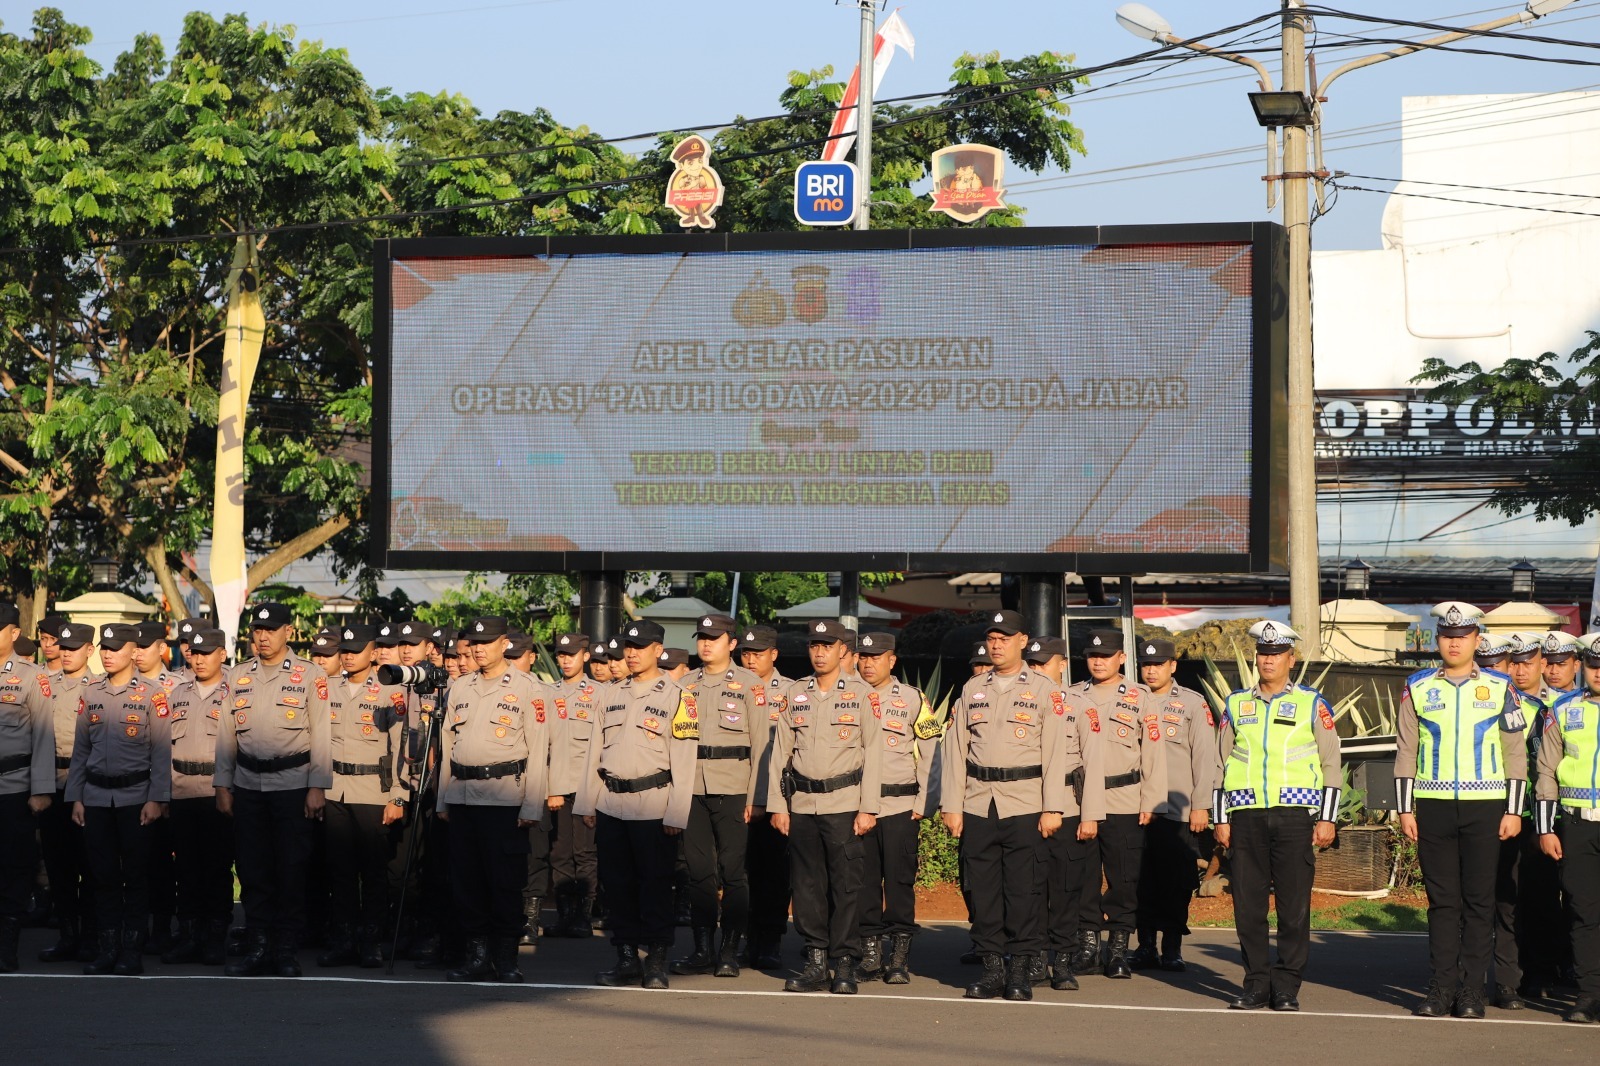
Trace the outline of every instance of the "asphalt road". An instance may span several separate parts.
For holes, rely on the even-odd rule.
[[[392,979],[381,971],[317,970],[307,952],[304,979],[228,979],[202,967],[163,967],[154,959],[145,978],[83,977],[72,967],[27,963],[25,973],[0,977],[0,1030],[8,1064],[116,1061],[119,1066],[211,1062],[234,1064],[355,1064],[666,1063],[799,1062],[816,1064],[1026,1062],[1121,1063],[1368,1063],[1575,1062],[1600,1048],[1600,1029],[1561,1024],[1554,1001],[1515,1013],[1491,1009],[1486,1021],[1419,1020],[1408,1013],[1426,979],[1426,938],[1400,934],[1317,933],[1299,1014],[1227,1011],[1225,1003],[1242,978],[1232,930],[1200,930],[1186,945],[1188,974],[1084,979],[1077,994],[1039,989],[1032,1004],[965,1001],[960,991],[976,971],[955,962],[967,942],[963,926],[930,927],[917,941],[910,986],[865,985],[856,997],[784,994],[779,976],[747,970],[738,980],[674,976],[669,992],[594,988],[591,977],[612,958],[607,941],[542,940],[536,956],[523,952],[524,986],[453,985],[403,962]],[[30,929],[23,939],[25,961],[53,935]],[[791,934],[784,945],[791,964],[798,965],[799,944]]]

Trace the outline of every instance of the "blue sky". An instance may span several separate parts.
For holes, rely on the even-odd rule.
[[[303,36],[345,48],[376,87],[463,93],[485,112],[545,106],[561,121],[613,136],[773,113],[787,71],[833,65],[843,78],[855,60],[856,6],[824,0],[758,0],[742,4],[687,5],[625,0],[262,0],[244,8],[251,21],[295,25]],[[1013,201],[1028,207],[1030,225],[1250,220],[1268,217],[1263,189],[1264,139],[1243,94],[1254,86],[1249,70],[1198,56],[1163,71],[1144,66],[1100,75],[1072,110],[1089,150],[1063,181],[1012,170]],[[1150,48],[1115,24],[1116,0],[910,0],[900,10],[917,40],[916,59],[897,56],[880,93],[888,98],[946,87],[952,62],[964,51],[996,50],[1013,57],[1048,49],[1074,53],[1080,65],[1103,64]],[[1398,177],[1400,99],[1410,95],[1600,88],[1600,68],[1433,52],[1402,58],[1343,78],[1325,110],[1330,165],[1353,173]],[[59,0],[68,17],[94,29],[90,55],[107,66],[141,32],[155,32],[171,48],[185,12],[204,5],[216,15],[244,5],[208,6],[189,0]],[[1158,0],[1152,3],[1182,36],[1197,36],[1273,12],[1276,0]],[[1468,0],[1409,0],[1403,5],[1367,0],[1332,0],[1344,10],[1466,25],[1520,10],[1520,5]],[[1383,196],[1351,193],[1315,229],[1319,248],[1376,248]],[[1386,45],[1349,42],[1348,36],[1390,37],[1418,32],[1324,17],[1319,20],[1321,72]],[[1600,0],[1583,0],[1533,25],[1528,32],[1566,39],[1600,42]],[[1597,49],[1548,49],[1498,39],[1480,46],[1600,62]],[[1276,47],[1275,28],[1269,23],[1249,32],[1264,35],[1253,47]],[[7,19],[6,30],[26,32],[21,5]],[[1167,163],[1231,149],[1237,154]]]

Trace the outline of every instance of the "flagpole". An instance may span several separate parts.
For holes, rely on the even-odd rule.
[[[872,120],[876,26],[875,17],[877,0],[858,0],[860,11],[860,54],[858,70],[857,131],[857,163],[859,174],[859,207],[853,227],[858,230],[868,230],[870,226]]]

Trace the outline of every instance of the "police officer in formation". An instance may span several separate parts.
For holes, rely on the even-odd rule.
[[[549,859],[553,895],[557,905],[557,923],[550,932],[557,937],[586,939],[592,935],[591,913],[598,886],[594,832],[575,812],[576,796],[580,790],[591,740],[597,728],[603,707],[597,686],[584,671],[590,655],[588,635],[580,633],[561,634],[552,644],[559,677],[554,683],[554,715],[548,721],[550,728],[550,793],[547,804],[551,812]]]
[[[767,972],[782,967],[782,940],[788,924],[790,889],[786,836],[773,827],[766,803],[769,792],[773,728],[783,709],[790,680],[777,671],[777,630],[765,624],[748,628],[739,641],[740,664],[755,675],[763,691],[767,724],[763,749],[755,754],[756,783],[746,851],[746,862],[751,897],[747,931],[748,946],[746,958],[750,965]]]
[[[93,957],[96,928],[93,918],[92,882],[89,873],[82,828],[72,821],[72,807],[65,799],[65,788],[72,755],[82,689],[95,678],[88,667],[95,648],[95,627],[58,618],[41,624],[41,637],[50,632],[55,655],[55,667],[46,674],[55,732],[56,792],[54,802],[39,815],[39,836],[58,926],[58,942],[38,953],[40,962],[86,962]]]
[[[36,818],[50,807],[56,794],[56,750],[52,687],[46,672],[16,654],[15,643],[20,634],[20,613],[14,604],[0,603],[0,973],[14,972],[18,966],[18,944],[22,921],[28,910],[39,858],[35,834]]]

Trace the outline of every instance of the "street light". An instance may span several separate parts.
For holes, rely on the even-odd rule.
[[[1519,602],[1528,602],[1533,600],[1535,584],[1535,578],[1538,568],[1527,559],[1524,558],[1509,567],[1512,576],[1511,593],[1513,600]]]
[[[1264,91],[1247,94],[1259,124],[1270,129],[1282,126],[1308,127],[1314,124],[1314,104],[1303,92]]]
[[[104,556],[100,556],[91,560],[89,566],[91,585],[94,590],[101,591],[112,589],[117,585],[120,569],[119,563],[115,560]]]
[[[1341,569],[1344,581],[1344,591],[1347,596],[1355,594],[1360,598],[1366,598],[1370,588],[1372,567],[1358,557],[1346,563]]]

